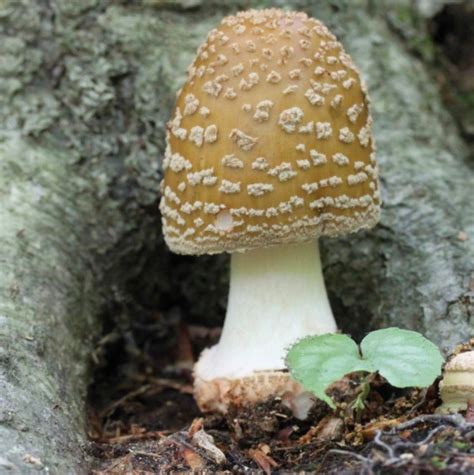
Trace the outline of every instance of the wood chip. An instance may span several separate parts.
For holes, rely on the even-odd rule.
[[[199,447],[216,463],[220,465],[227,461],[224,453],[215,445],[213,437],[202,429],[200,429],[193,435],[192,439],[193,443]]]
[[[181,453],[186,462],[189,466],[191,470],[195,471],[198,470],[202,470],[205,466],[206,465],[204,459],[196,452],[195,451],[188,448],[184,448]]]
[[[330,416],[326,416],[322,419],[321,419],[317,425],[310,428],[304,435],[299,438],[298,443],[301,444],[308,444],[314,439],[318,440],[319,442],[323,442],[338,439],[342,434],[343,427],[344,425],[342,419],[335,417]]]
[[[203,425],[203,418],[195,418],[191,424],[188,430],[188,436],[191,438],[193,438],[194,434],[198,431],[202,429]]]
[[[259,448],[257,449],[249,449],[248,454],[255,462],[259,467],[260,469],[264,471],[266,475],[271,475],[272,469],[278,467],[277,462]]]
[[[402,422],[407,418],[402,417],[400,418],[392,419],[375,421],[375,422],[367,424],[362,428],[362,434],[365,439],[372,439],[376,435],[377,431],[382,431],[386,429],[398,426]]]

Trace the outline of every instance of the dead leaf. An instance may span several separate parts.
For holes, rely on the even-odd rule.
[[[322,442],[340,439],[342,435],[344,424],[343,420],[339,418],[334,417],[330,417],[326,422],[326,423],[316,435],[316,440]]]
[[[317,425],[310,428],[304,435],[299,438],[298,443],[301,444],[307,444],[311,442],[313,438],[321,442],[326,441],[333,440],[341,436],[344,423],[343,423],[342,419],[328,415],[321,419]]]
[[[176,360],[174,364],[176,368],[193,370],[192,369],[194,365],[194,360],[192,346],[188,328],[184,323],[181,323],[178,328],[177,345],[177,353]]]
[[[202,429],[203,425],[203,418],[195,418],[191,424],[188,430],[188,435],[191,439],[193,437],[195,433],[201,429]]]
[[[271,449],[269,445],[265,443],[260,443],[258,447],[264,454],[268,455],[271,451]]]
[[[278,466],[277,462],[268,455],[258,448],[259,449],[249,449],[248,454],[263,471],[264,471],[266,475],[271,475],[272,468],[276,468]]]
[[[380,420],[366,424],[362,429],[362,433],[365,439],[373,439],[378,431],[382,431],[386,429],[398,426],[402,422],[407,418],[400,417],[402,418],[390,419],[386,419]]]
[[[200,470],[202,470],[205,466],[205,462],[203,458],[196,452],[195,451],[188,448],[184,448],[181,453],[186,462],[193,471]]]
[[[193,443],[205,451],[208,456],[217,464],[223,464],[226,460],[225,454],[214,444],[214,439],[211,435],[207,433],[201,428],[193,435],[192,439]]]

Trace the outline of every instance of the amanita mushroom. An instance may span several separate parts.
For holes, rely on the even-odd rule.
[[[451,358],[445,366],[442,379],[439,386],[440,394],[443,404],[438,408],[438,412],[445,413],[463,411],[467,409],[469,400],[474,404],[474,350],[460,353]]]
[[[224,18],[219,27],[211,31],[188,70],[187,80],[178,96],[174,116],[169,125],[161,203],[164,236],[170,250],[182,254],[232,253],[228,308],[221,339],[217,345],[204,351],[195,367],[195,395],[201,409],[225,411],[230,403],[244,404],[300,390],[284,370],[285,348],[303,336],[337,331],[326,293],[317,243],[319,236],[337,236],[374,226],[378,220],[380,207],[379,188],[366,90],[351,59],[332,33],[319,21],[300,13],[270,9],[248,11]]]

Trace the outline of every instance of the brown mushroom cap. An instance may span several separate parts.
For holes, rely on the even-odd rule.
[[[379,189],[367,95],[357,70],[341,45],[322,23],[302,13],[272,10],[252,10],[224,18],[219,28],[212,30],[189,69],[187,81],[179,94],[173,119],[169,123],[168,144],[163,165],[165,174],[162,186],[163,197],[160,205],[166,242],[172,251],[184,254],[197,254],[242,251],[264,246],[311,240],[323,235],[334,236],[373,226],[378,221],[380,204]]]

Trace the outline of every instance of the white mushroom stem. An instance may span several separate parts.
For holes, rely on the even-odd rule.
[[[318,246],[316,242],[280,247],[272,247],[232,254],[230,286],[227,313],[221,338],[218,344],[203,352],[195,368],[195,375],[204,380],[219,378],[235,379],[250,375],[257,371],[285,369],[284,358],[289,346],[304,336],[327,333],[336,331],[336,324],[329,303],[324,283]]]

